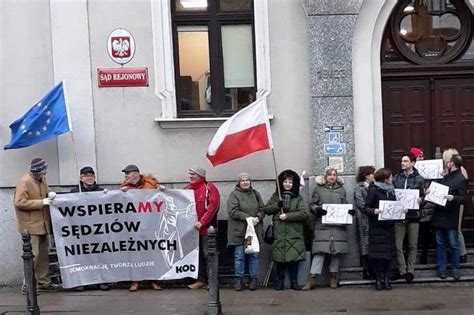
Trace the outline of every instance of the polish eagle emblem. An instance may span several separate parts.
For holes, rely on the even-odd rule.
[[[113,37],[111,38],[111,42],[112,56],[116,58],[126,58],[131,56],[131,49],[130,38],[127,36],[120,36],[118,37]]]

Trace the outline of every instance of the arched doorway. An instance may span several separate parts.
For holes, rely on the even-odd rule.
[[[459,150],[464,159],[465,168],[471,172],[469,189],[472,195],[474,188],[474,46],[472,42],[473,30],[473,9],[465,0],[401,0],[396,5],[386,26],[382,43],[380,60],[381,64],[384,146],[385,165],[395,170],[400,169],[400,156],[412,146],[418,146],[424,149],[426,158],[434,158],[436,150],[442,151],[447,148],[453,147]],[[466,241],[474,245],[474,213],[472,208],[467,211],[464,223]]]

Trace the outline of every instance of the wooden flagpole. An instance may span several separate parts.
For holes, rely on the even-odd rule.
[[[74,160],[75,162],[76,174],[79,174],[79,167],[78,158],[75,141],[74,134],[72,126],[72,121],[70,113],[69,104],[67,95],[66,84],[66,83],[63,79],[63,87],[65,103],[66,110],[68,118],[68,122],[70,130],[72,144],[73,146]],[[78,182],[79,192],[82,192],[81,182],[80,181],[80,177],[78,177]]]

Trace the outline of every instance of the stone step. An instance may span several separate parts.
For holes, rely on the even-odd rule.
[[[412,283],[447,283],[456,282],[452,277],[449,277],[445,279],[441,279],[438,277],[422,277],[416,278],[416,276]],[[374,284],[374,280],[366,280],[360,279],[362,280],[340,280],[339,283],[340,286],[365,286]],[[474,275],[462,275],[460,280],[458,282],[470,282],[474,281]],[[391,281],[392,284],[408,284],[403,280],[397,280],[395,281]]]

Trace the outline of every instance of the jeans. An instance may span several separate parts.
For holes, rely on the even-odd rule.
[[[245,273],[246,259],[248,262],[250,277],[256,279],[258,278],[259,263],[258,254],[245,254],[244,248],[243,244],[238,246],[235,246],[234,251],[234,258],[235,276],[239,278],[243,278]]]
[[[446,271],[447,259],[447,246],[451,247],[450,248],[451,258],[451,267],[453,272],[459,272],[460,266],[460,257],[458,237],[458,229],[450,229],[436,228],[437,253],[437,257],[438,271],[443,273]]]
[[[207,283],[208,278],[207,265],[208,243],[208,236],[200,235],[199,238],[199,260],[198,277],[198,281],[202,282]]]

